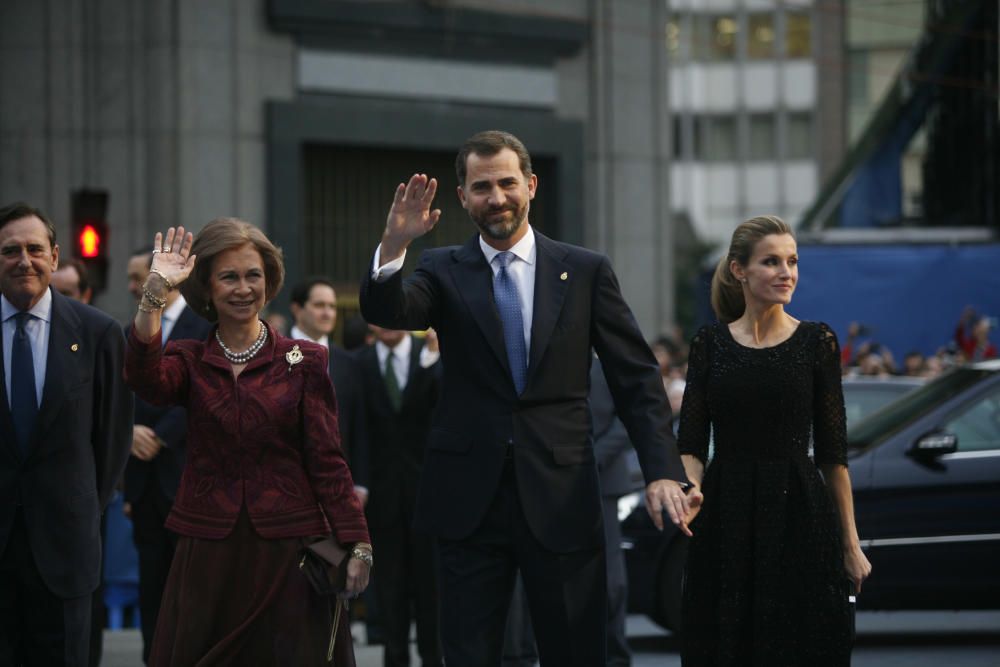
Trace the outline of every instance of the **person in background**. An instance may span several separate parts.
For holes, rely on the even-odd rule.
[[[351,555],[346,562],[346,597],[358,596],[367,585],[373,557],[365,519],[339,440],[336,400],[328,372],[327,349],[315,343],[282,337],[260,319],[262,309],[279,291],[285,274],[281,253],[258,228],[235,218],[217,218],[203,228],[196,242],[182,227],[155,234],[152,263],[128,340],[125,371],[128,382],[140,397],[156,405],[184,405],[189,423],[185,469],[165,526],[180,535],[163,597],[149,663],[155,667],[206,664],[270,666],[325,664],[331,632],[338,632],[341,648],[350,636],[347,615],[332,613],[340,601],[318,596],[299,567],[305,540],[332,533]],[[169,291],[178,286],[190,307],[216,325],[207,339],[174,341],[162,348],[162,314]]]
[[[313,341],[327,348],[329,356],[328,370],[337,396],[338,412],[338,423],[341,436],[341,446],[348,458],[356,487],[355,491],[363,508],[367,504],[370,460],[368,432],[365,407],[365,393],[362,388],[362,380],[359,366],[354,356],[338,346],[330,339],[336,325],[337,315],[337,296],[332,283],[324,277],[314,277],[297,284],[291,291],[290,308],[295,323],[290,331],[290,338]]]
[[[136,403],[131,454],[124,475],[125,509],[133,524],[132,536],[139,558],[139,603],[144,662],[148,662],[162,598],[177,542],[177,535],[165,527],[178,487],[184,465],[187,430],[187,411],[181,406],[155,406],[138,397]],[[205,341],[211,329],[207,320],[197,315],[188,305],[178,289],[166,292],[166,302],[161,316],[162,340],[164,345],[172,341],[188,340]],[[143,296],[141,289],[148,277],[152,255],[147,247],[134,251],[127,264],[129,290],[138,305]]]
[[[367,512],[374,545],[381,555],[377,585],[375,591],[386,667],[401,667],[410,663],[409,637],[412,618],[416,625],[417,647],[423,667],[443,666],[439,626],[439,599],[436,574],[437,566],[435,545],[432,536],[413,530],[413,515],[433,410],[438,399],[440,379],[439,354],[436,337],[430,334],[423,342],[407,332],[373,327],[376,343],[359,351],[357,356],[365,402],[365,415],[370,442],[370,496]]]
[[[62,260],[58,269],[52,273],[51,282],[52,287],[64,295],[85,304],[91,304],[93,297],[93,290],[89,283],[89,278],[87,268],[81,260],[71,258]]]
[[[361,315],[353,315],[347,319],[344,325],[343,336],[343,346],[345,350],[352,353],[356,353],[365,348],[375,343],[375,336],[371,328]]]
[[[51,277],[60,263],[53,223],[38,209],[20,201],[0,208],[0,309],[3,382],[0,386],[0,579],[0,665],[61,665],[81,667],[88,665],[93,595],[101,580],[100,520],[125,466],[131,435],[133,399],[122,378],[124,340],[120,325],[108,315],[51,289]]]
[[[989,334],[994,325],[992,319],[985,316],[977,315],[975,311],[971,306],[967,306],[963,311],[954,336],[955,342],[967,361],[980,361],[986,359],[992,359],[997,357],[997,348],[989,339]]]
[[[926,359],[922,353],[913,349],[904,356],[903,365],[903,375],[919,377],[926,375],[927,369]]]
[[[686,388],[682,406],[678,443],[689,479],[705,494],[693,521],[682,602],[681,657],[685,665],[798,665],[840,667],[849,666],[853,639],[853,617],[848,595],[859,593],[872,568],[860,546],[854,518],[851,484],[847,468],[846,420],[841,381],[841,355],[835,334],[825,323],[799,321],[786,312],[799,279],[797,246],[789,226],[776,216],[757,216],[737,226],[726,256],[719,261],[712,283],[712,305],[720,322],[700,329],[691,343]],[[708,462],[710,439],[715,443],[712,461]],[[809,457],[810,441],[814,443],[814,458]]]

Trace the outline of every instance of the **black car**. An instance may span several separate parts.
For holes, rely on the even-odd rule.
[[[932,381],[850,379],[843,381],[847,408],[849,457],[859,535],[875,570],[858,599],[860,609],[957,609],[1000,608],[1000,491],[1000,364],[1000,360],[960,368]],[[647,614],[666,628],[678,628],[680,588],[687,542],[672,526],[658,533],[640,506],[621,522],[629,581],[630,611]],[[870,410],[877,401],[889,402],[880,409]]]

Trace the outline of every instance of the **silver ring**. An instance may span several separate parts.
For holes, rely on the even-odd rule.
[[[162,253],[162,249],[156,248],[155,248],[152,250],[152,254]]]

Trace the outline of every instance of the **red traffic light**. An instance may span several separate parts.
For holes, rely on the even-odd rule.
[[[84,259],[91,258],[96,258],[100,256],[101,235],[93,224],[89,223],[85,223],[79,234],[78,238],[79,256]]]

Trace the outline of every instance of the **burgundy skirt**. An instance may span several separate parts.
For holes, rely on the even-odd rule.
[[[333,616],[330,601],[315,594],[299,567],[303,538],[263,539],[255,533],[244,506],[232,533],[222,540],[180,537],[166,584],[149,661],[150,667],[171,667],[323,665],[341,667],[341,661],[326,662]],[[337,633],[338,655],[351,640],[348,614],[342,613]]]

